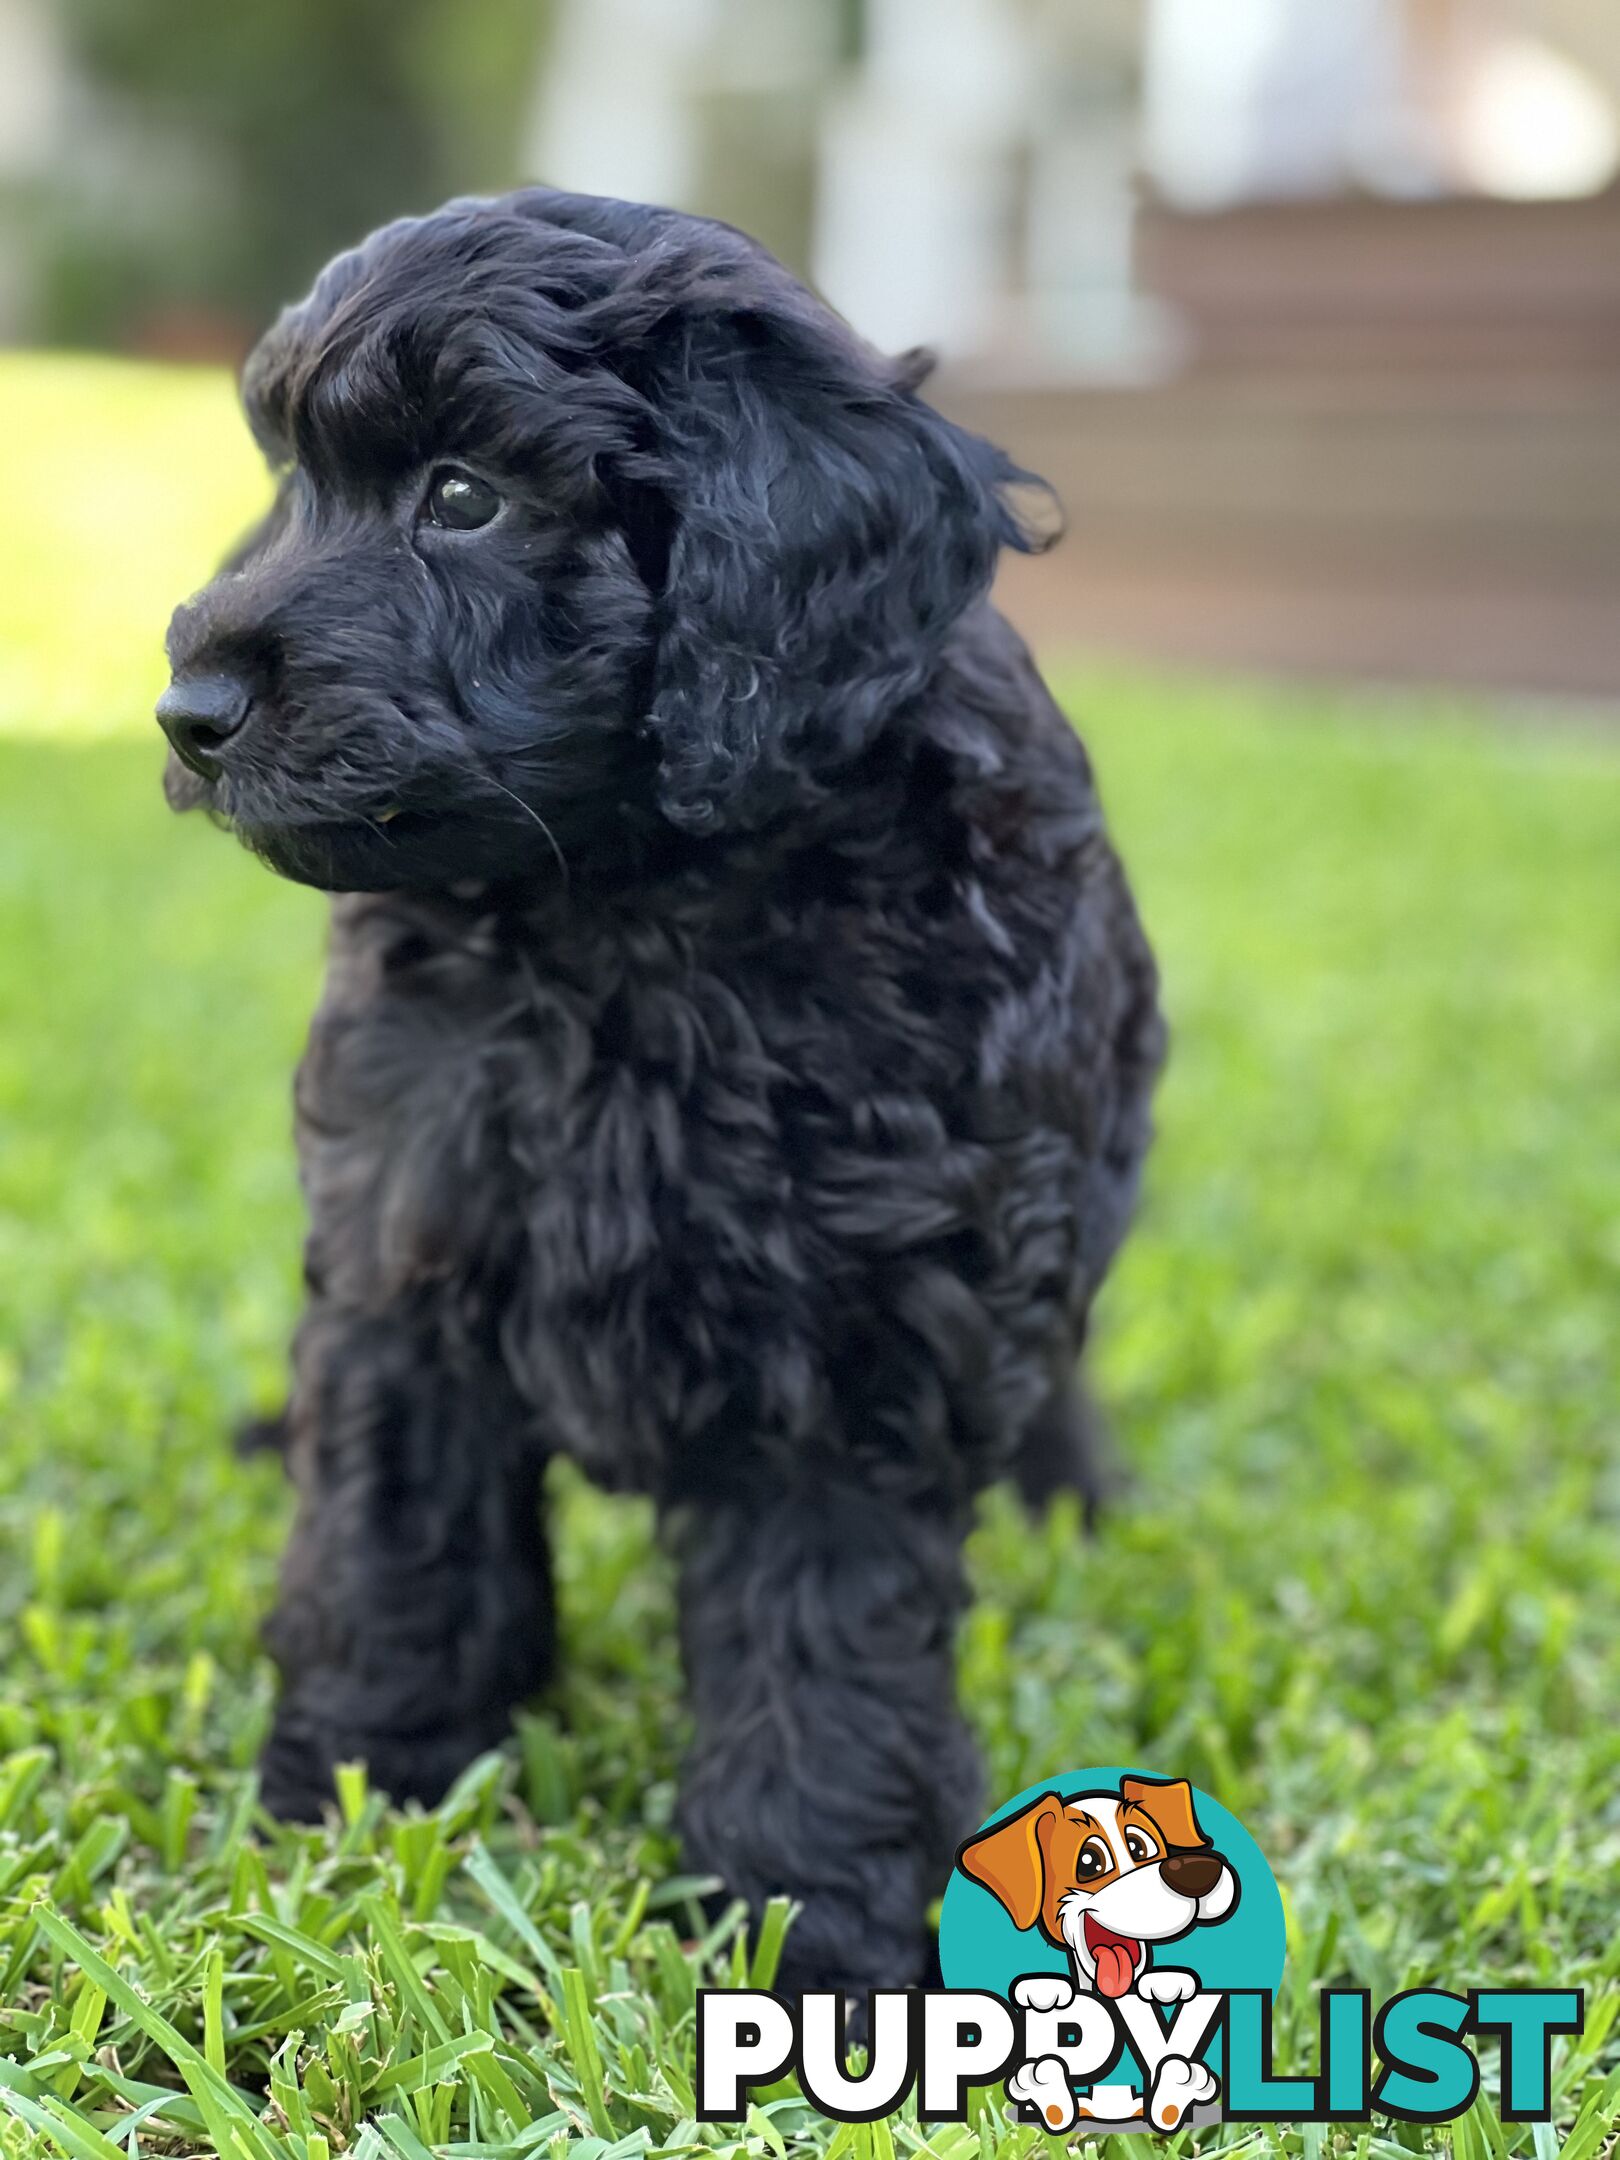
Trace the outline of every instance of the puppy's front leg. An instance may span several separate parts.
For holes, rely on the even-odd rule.
[[[374,1782],[398,1800],[436,1801],[469,1760],[504,1737],[512,1708],[542,1685],[551,1664],[554,1629],[549,1560],[539,1516],[542,1457],[504,1373],[441,1329],[419,1300],[384,1316],[351,1312],[317,1297],[299,1332],[288,1454],[300,1506],[282,1571],[280,1602],[266,1633],[284,1683],[262,1765],[264,1798],[274,1813],[311,1818],[331,1796],[334,1764],[363,1758]]]
[[[788,1990],[916,1985],[930,1955],[925,1908],[944,1888],[957,1844],[977,1819],[978,1762],[954,1698],[953,1632],[964,1598],[960,1520],[863,1491],[811,1487],[695,1509],[680,1525],[682,1642],[696,1730],[680,1801],[689,1864],[717,1875],[756,1912],[772,1894],[786,1893],[803,1905],[790,1933],[778,1986]]]

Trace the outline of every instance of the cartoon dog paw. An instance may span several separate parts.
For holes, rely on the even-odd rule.
[[[1206,2064],[1170,2054],[1161,2061],[1155,2076],[1148,2108],[1149,2119],[1155,2128],[1167,2131],[1178,2129],[1189,2109],[1219,2096],[1219,2082]]]
[[[1049,2131],[1061,2134],[1074,2127],[1078,2113],[1076,2101],[1064,2063],[1057,2056],[1047,2056],[1020,2066],[1007,2081],[1005,2089],[1009,2100],[1034,2111]]]
[[[1147,2001],[1162,2004],[1180,2003],[1189,2000],[1198,1993],[1200,1984],[1196,1975],[1182,1968],[1148,1969],[1137,1982],[1136,1993]]]
[[[1025,1975],[1015,1981],[1011,1992],[1013,2002],[1021,2008],[1040,2013],[1060,2012],[1075,2001],[1075,1990],[1068,1977],[1052,1974]]]

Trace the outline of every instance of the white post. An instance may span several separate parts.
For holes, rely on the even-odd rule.
[[[694,94],[714,26],[715,0],[560,0],[554,39],[544,67],[526,155],[527,168],[536,177],[563,188],[658,204],[682,204],[690,199],[698,163]]]
[[[874,342],[894,350],[918,343],[939,344],[953,359],[991,344],[1008,275],[1003,250],[1015,184],[1014,161],[1029,58],[1025,11],[1002,0],[869,0],[869,42],[858,72],[830,99],[821,134],[813,274],[822,291]]]

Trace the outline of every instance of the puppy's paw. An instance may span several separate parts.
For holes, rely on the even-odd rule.
[[[446,1728],[421,1735],[369,1729],[358,1716],[333,1722],[310,1717],[294,1699],[283,1697],[260,1759],[260,1795],[267,1812],[281,1820],[318,1823],[335,1800],[336,1766],[349,1762],[365,1763],[370,1786],[400,1806],[413,1799],[428,1807],[436,1806],[459,1774],[481,1753],[498,1743],[500,1730]]]
[[[288,1717],[279,1715],[263,1750],[259,1765],[260,1798],[268,1813],[280,1821],[317,1824],[335,1801],[331,1754],[322,1748],[308,1727]]]
[[[1178,2128],[1190,2109],[1217,2098],[1220,2084],[1206,2064],[1171,2054],[1162,2060],[1155,2076],[1147,2116],[1155,2129],[1169,2131]]]
[[[1050,1974],[1024,1975],[1014,1982],[1011,1992],[1013,2002],[1023,2009],[1044,2013],[1060,2011],[1070,2006],[1075,2000],[1075,1989],[1065,1976]]]
[[[1136,1993],[1145,2000],[1161,2004],[1185,2002],[1198,1993],[1200,1984],[1196,1975],[1184,1969],[1165,1968],[1146,1970],[1137,1982]]]
[[[1006,2082],[1007,2098],[1019,2106],[1030,2108],[1050,2132],[1061,2133],[1071,2129],[1077,2120],[1077,2104],[1064,2063],[1057,2056],[1046,2056],[1020,2066]]]

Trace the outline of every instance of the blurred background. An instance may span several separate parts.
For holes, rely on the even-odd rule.
[[[880,344],[939,349],[938,398],[1050,477],[1067,503],[1072,537],[1055,557],[1008,572],[1006,603],[1040,639],[1146,658],[1606,696],[1620,691],[1620,8],[1605,0],[461,0],[0,0],[0,342],[194,361],[232,360],[331,252],[389,215],[530,178],[693,207],[755,230]],[[221,427],[220,487],[250,487],[238,448]],[[24,420],[38,381],[12,373],[13,422]],[[10,663],[8,699],[34,694]]]

